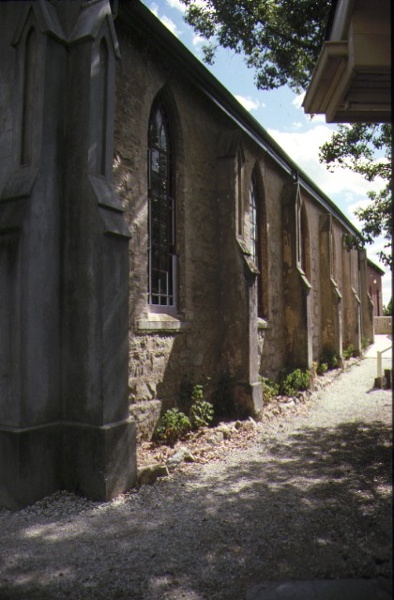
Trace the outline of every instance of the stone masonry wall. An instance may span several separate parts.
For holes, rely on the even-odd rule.
[[[130,341],[129,396],[131,404],[160,398],[165,408],[177,402],[182,378],[201,383],[208,377],[218,380],[223,373],[217,371],[220,351],[220,302],[217,226],[216,178],[218,142],[221,133],[233,128],[218,111],[216,115],[207,101],[176,79],[171,68],[120,28],[118,32],[122,57],[118,70],[114,168],[116,185],[126,212],[132,234],[130,246]],[[176,112],[175,125],[176,135],[177,243],[179,254],[179,306],[175,325],[170,319],[156,331],[146,303],[147,279],[146,255],[147,189],[146,185],[147,165],[147,130],[150,108],[157,93],[167,86]],[[257,161],[265,187],[261,192],[265,206],[267,226],[268,302],[268,328],[264,329],[260,372],[273,378],[284,365],[283,303],[281,264],[281,246],[278,233],[281,229],[280,200],[285,176],[271,159],[253,143],[245,139],[244,181],[248,182]],[[228,206],[229,214],[236,209],[233,204]],[[245,186],[245,207],[248,198]],[[233,317],[237,320],[236,306]]]
[[[120,24],[117,31],[122,56],[117,73],[117,106],[116,110],[114,174],[116,187],[125,209],[132,236],[130,244],[130,327],[129,396],[132,414],[140,412],[153,428],[145,407],[151,402],[157,415],[157,399],[162,403],[162,410],[178,404],[182,380],[204,383],[210,378],[212,390],[228,367],[231,372],[248,373],[246,361],[253,361],[253,337],[258,338],[259,375],[275,379],[286,366],[287,347],[285,321],[282,230],[283,226],[282,199],[285,187],[293,183],[291,176],[280,168],[267,154],[242,132],[237,132],[235,124],[184,79],[174,64],[145,40],[124,30]],[[157,94],[162,94],[169,112],[175,161],[176,227],[178,262],[178,307],[167,314],[151,312],[147,303],[147,136],[150,111]],[[245,311],[253,299],[253,275],[235,275],[243,265],[235,234],[233,249],[231,238],[226,238],[227,247],[235,254],[230,277],[225,271],[219,232],[222,225],[235,228],[237,205],[237,151],[242,154],[242,185],[245,235],[242,241],[248,247],[248,190],[253,171],[258,170],[260,209],[264,211],[264,250],[265,270],[261,282],[264,293],[264,319],[252,324]],[[311,286],[308,303],[310,329],[308,334],[314,360],[318,360],[322,351],[320,298],[323,289],[332,289],[330,281],[320,282],[319,235],[320,217],[328,212],[303,190],[304,213],[308,224],[308,275]],[[225,173],[235,179],[218,193],[219,170],[223,167],[220,143],[224,135],[238,139],[234,156],[228,153]],[[344,286],[343,265],[350,271],[350,262],[342,258],[342,227],[334,223],[335,269],[339,290]],[[348,293],[342,308],[344,319],[351,319],[354,302]],[[226,320],[223,320],[222,302],[226,303]],[[238,298],[245,306],[237,305]],[[219,202],[227,203],[219,209]],[[223,353],[223,339],[227,347]]]
[[[283,260],[282,253],[281,235],[282,227],[281,200],[283,187],[286,179],[275,163],[264,154],[261,158],[261,166],[264,184],[264,188],[267,228],[268,278],[263,284],[268,287],[268,310],[267,327],[264,331],[264,342],[261,359],[260,373],[264,376],[274,380],[285,365],[285,351],[283,285],[282,264]]]
[[[308,215],[309,235],[310,271],[310,282],[312,286],[311,293],[311,327],[313,360],[318,360],[321,352],[321,323],[320,300],[320,289],[321,285],[325,285],[329,288],[329,281],[323,282],[320,281],[319,248],[319,218],[322,213],[322,209],[307,196],[305,200]]]
[[[216,370],[219,343],[218,329],[219,308],[217,299],[219,295],[217,221],[215,175],[218,129],[221,119],[205,106],[205,101],[176,80],[170,66],[136,40],[131,40],[121,29],[118,33],[122,55],[117,78],[117,109],[115,139],[115,177],[118,191],[125,207],[132,233],[130,248],[130,339],[129,398],[132,403],[160,398],[164,408],[174,405],[178,400],[182,379],[204,384],[207,377],[218,378]],[[179,302],[176,314],[164,315],[150,313],[146,302],[147,286],[147,134],[150,109],[157,94],[166,89],[175,145],[176,177],[176,202],[178,269],[178,292]]]

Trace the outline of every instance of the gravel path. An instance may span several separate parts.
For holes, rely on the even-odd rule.
[[[240,600],[245,598],[246,590],[264,580],[366,577],[390,576],[392,554],[391,525],[391,444],[392,420],[391,391],[371,390],[376,371],[376,360],[365,359],[339,376],[329,387],[314,395],[308,415],[286,417],[263,429],[259,441],[246,450],[230,453],[225,462],[191,466],[187,473],[181,472],[108,503],[96,503],[60,492],[16,513],[0,509],[0,599],[60,599],[197,600]]]

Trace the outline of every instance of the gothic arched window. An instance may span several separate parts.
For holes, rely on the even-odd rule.
[[[254,176],[252,176],[249,188],[249,211],[250,233],[250,248],[251,258],[258,268],[259,266],[259,239],[257,205],[257,186],[256,181]]]
[[[250,255],[259,273],[257,279],[258,316],[264,319],[268,319],[268,288],[267,284],[268,278],[268,256],[267,225],[264,186],[257,164],[251,176],[249,187],[249,247]]]
[[[300,233],[301,243],[301,258],[300,256],[301,268],[309,281],[311,278],[310,249],[310,242],[309,231],[308,218],[306,206],[306,202],[303,202],[301,207],[300,214],[300,225],[301,229]]]
[[[150,305],[165,307],[175,306],[175,211],[173,183],[173,160],[171,149],[168,120],[163,104],[157,103],[152,111],[149,124],[148,143],[149,158],[148,164],[148,292]]]

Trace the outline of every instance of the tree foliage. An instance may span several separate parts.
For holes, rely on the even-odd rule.
[[[357,215],[363,223],[362,233],[366,242],[370,243],[377,237],[382,235],[386,241],[384,250],[378,254],[382,262],[388,266],[392,267],[391,239],[392,233],[391,193],[392,187],[391,154],[391,124],[363,124],[358,123],[350,125],[339,125],[338,131],[333,134],[332,138],[321,147],[319,157],[332,171],[337,166],[349,169],[360,174],[369,182],[377,182],[381,179],[381,184],[378,189],[367,193],[371,201],[369,205],[356,211]]]
[[[212,63],[218,45],[244,55],[247,66],[256,69],[256,84],[259,89],[273,89],[287,84],[298,93],[307,86],[324,40],[325,27],[327,22],[331,4],[330,0],[204,0],[181,0],[187,7],[184,19],[194,27],[195,31],[208,42],[204,49],[206,62]]]
[[[392,298],[391,298],[387,305],[383,307],[383,312],[384,316],[392,316]]]

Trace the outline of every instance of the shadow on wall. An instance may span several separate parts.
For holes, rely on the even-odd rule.
[[[259,450],[260,456],[239,464],[224,463],[195,475],[193,470],[187,479],[163,481],[151,488],[146,487],[113,504],[85,504],[81,499],[69,513],[56,516],[56,498],[44,500],[29,509],[29,524],[25,524],[24,511],[0,519],[1,532],[0,547],[12,560],[3,563],[0,582],[0,598],[54,599],[67,597],[122,598],[158,600],[185,597],[198,600],[215,599],[232,600],[243,598],[246,589],[264,580],[389,576],[391,561],[391,428],[380,423],[345,423],[333,429],[302,429],[280,444],[275,438],[264,439]]]
[[[162,403],[162,412],[168,409],[176,406],[180,408],[179,404],[181,391],[181,384],[182,378],[192,379],[194,375],[190,373],[190,362],[189,353],[187,347],[187,342],[188,334],[176,334],[173,342],[170,354],[166,359],[165,367],[161,379],[157,385],[157,397]]]
[[[176,334],[160,380],[157,385],[157,398],[162,401],[162,411],[175,406],[184,411],[190,408],[190,400],[183,397],[186,383],[191,387],[195,385],[203,385],[208,400],[213,401],[216,392],[221,379],[220,367],[216,357],[220,355],[219,341],[215,331],[214,323],[206,323],[203,325],[204,335],[200,335],[202,330],[191,327],[184,333]]]

